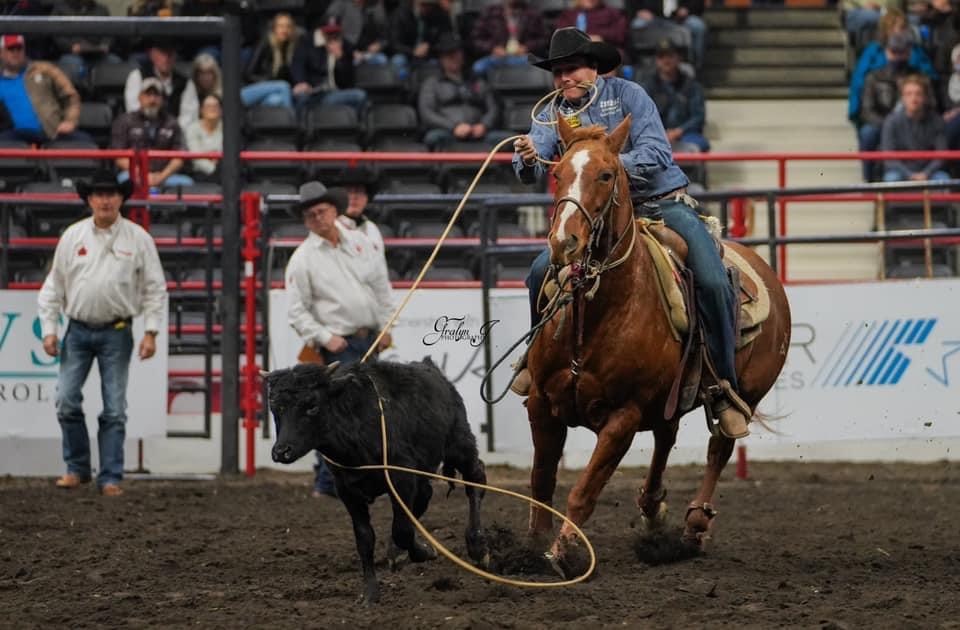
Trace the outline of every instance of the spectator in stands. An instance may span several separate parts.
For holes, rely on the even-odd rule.
[[[490,87],[481,79],[467,80],[463,72],[464,57],[461,42],[450,33],[441,36],[434,48],[439,57],[443,75],[428,77],[421,86],[418,98],[418,108],[421,122],[427,130],[424,137],[424,143],[433,150],[441,149],[455,141],[483,140],[492,144],[498,142],[510,134],[502,131],[491,131],[499,116],[499,108]]]
[[[122,61],[119,57],[110,53],[111,38],[74,36],[67,35],[53,39],[61,55],[57,64],[67,72],[73,81],[84,79],[88,74],[89,69],[99,61],[108,60],[115,63]],[[77,16],[92,17],[109,15],[108,9],[102,4],[93,0],[57,0],[53,5],[51,16]]]
[[[908,64],[910,52],[910,40],[906,33],[900,32],[892,35],[888,38],[886,50],[887,64],[879,69],[873,71],[867,75],[863,96],[860,118],[862,123],[858,131],[860,151],[875,151],[880,143],[883,123],[888,114],[896,107],[899,96],[898,81],[908,75],[919,73],[918,69],[914,68]],[[872,182],[877,174],[872,161],[865,161],[863,165],[864,169],[864,179]],[[927,102],[933,102],[932,98]]]
[[[903,5],[901,0],[843,0],[843,22],[846,30],[856,44],[865,40],[877,26],[882,16],[890,9],[899,11]]]
[[[141,83],[147,78],[156,78],[161,84],[167,112],[177,118],[182,128],[198,118],[199,103],[197,99],[197,91],[192,79],[180,73],[175,67],[176,51],[173,43],[169,41],[156,40],[149,43],[146,59],[128,75],[124,90],[124,97],[127,112],[135,112],[140,106]]]
[[[290,14],[281,12],[273,18],[269,31],[256,45],[244,75],[247,84],[241,90],[241,99],[246,108],[261,105],[293,107],[291,87],[293,80],[291,70],[294,54],[298,41],[302,35]]]
[[[952,151],[960,148],[960,43],[951,50],[951,58],[953,66],[951,74],[942,84],[941,95],[941,102],[944,108],[943,116],[948,146]]]
[[[133,17],[170,17],[174,15],[174,4],[172,0],[135,0],[128,5],[127,15]]]
[[[194,152],[223,151],[222,112],[222,99],[217,93],[211,93],[206,96],[201,104],[200,119],[191,123],[184,132],[185,140],[188,150]],[[192,165],[195,178],[201,181],[219,182],[219,161],[211,159],[193,159]]]
[[[573,27],[585,32],[595,41],[610,43],[621,51],[624,49],[627,35],[627,25],[626,16],[623,11],[605,6],[603,0],[574,0],[573,7],[564,11],[559,15],[554,28]]]
[[[943,120],[931,106],[927,96],[931,93],[929,80],[922,75],[914,74],[906,77],[900,82],[900,97],[902,106],[888,116],[883,124],[881,147],[882,151],[942,151],[947,149],[947,142]],[[908,180],[919,181],[933,180],[942,181],[950,178],[944,169],[943,159],[927,160],[885,160],[883,180],[887,182]]]
[[[366,214],[369,201],[376,193],[375,179],[367,169],[353,169],[347,172],[339,179],[345,187],[347,195],[347,207],[343,214],[339,216],[339,220],[346,228],[358,230],[366,236],[375,250],[383,257],[385,250],[383,237],[379,228]],[[386,262],[384,257],[384,266]]]
[[[366,106],[367,96],[364,90],[355,88],[355,79],[352,46],[343,40],[340,25],[335,22],[327,22],[300,38],[295,50],[291,66],[291,72],[294,83],[292,91],[298,108],[314,104],[327,105],[346,105],[354,108],[360,116]]]
[[[221,69],[216,59],[212,56],[205,53],[202,53],[194,59],[193,66],[192,80],[195,86],[198,100],[201,104],[206,95],[215,94],[222,97],[222,74]]]
[[[659,43],[655,58],[656,73],[642,84],[645,90],[657,105],[667,136],[675,152],[709,152],[710,144],[702,134],[705,121],[705,101],[702,87],[697,81],[680,70],[680,51],[670,39],[664,39]]]
[[[702,18],[705,6],[704,0],[636,0],[627,3],[627,15],[631,16],[630,29],[658,28],[669,31],[671,27],[680,28],[688,32],[690,37],[689,62],[698,70],[702,65],[705,51],[706,37],[708,28],[706,22]]]
[[[390,48],[394,54],[402,57],[404,65],[410,67],[422,64],[437,56],[434,47],[443,33],[453,34],[455,30],[449,8],[449,0],[415,0],[413,8],[405,3],[397,7],[391,15],[389,36]]]
[[[32,143],[43,144],[55,140],[83,140],[93,142],[92,138],[84,132],[77,130],[81,103],[80,96],[67,76],[53,64],[42,61],[28,61],[25,51],[26,44],[23,36],[16,34],[0,35],[0,139],[18,139]]]
[[[67,472],[56,481],[56,487],[72,491],[92,479],[89,439],[82,406],[82,388],[95,358],[100,372],[103,409],[98,418],[99,471],[96,482],[102,496],[115,497],[124,494],[120,484],[123,474],[128,374],[134,342],[131,326],[133,318],[143,313],[145,331],[138,348],[140,360],[150,359],[156,352],[156,339],[166,311],[166,286],[164,273],[153,239],[142,227],[120,216],[121,207],[132,191],[131,183],[119,184],[113,171],[105,170],[97,173],[90,182],[77,184],[78,195],[92,211],[92,216],[70,225],[58,241],[51,269],[38,296],[38,306],[43,348],[48,355],[60,357],[56,410],[62,433],[62,450]],[[58,337],[58,325],[62,314],[69,320],[61,343]]]
[[[185,150],[182,132],[175,118],[163,108],[164,96],[162,83],[155,77],[149,77],[141,82],[141,89],[137,110],[123,114],[114,123],[112,130],[111,148],[121,149]],[[183,166],[183,160],[179,158],[165,160],[151,160],[148,181],[151,189],[157,189],[164,184],[168,186],[188,186],[193,184],[193,180],[188,176],[178,172]],[[129,158],[116,158],[116,165],[121,170],[120,177],[122,181],[129,179]]]
[[[926,43],[932,54],[934,68],[939,76],[948,76],[953,72],[951,54],[953,48],[960,40],[960,16],[950,0],[931,0],[927,13],[923,18],[921,29],[926,30],[928,34]]]
[[[896,33],[904,34],[911,41],[908,62],[910,66],[915,68],[935,81],[939,78],[927,54],[922,47],[914,41],[912,31],[902,11],[895,9],[889,9],[880,20],[877,33],[877,41],[871,42],[862,52],[850,80],[848,107],[848,117],[856,126],[861,123],[860,116],[863,92],[867,74],[883,67],[887,64],[888,57],[885,49],[889,38]]]
[[[354,51],[354,60],[355,64],[367,63],[380,64],[392,63],[398,71],[399,76],[405,77],[408,72],[406,65],[406,59],[401,55],[393,55],[388,57],[389,47],[389,32],[390,24],[387,12],[382,0],[365,0],[364,5],[364,20],[362,29]]]
[[[373,344],[380,328],[386,324],[392,312],[391,288],[382,253],[378,254],[360,231],[347,229],[337,219],[347,208],[346,194],[342,190],[328,189],[318,180],[300,186],[300,201],[297,208],[309,233],[306,239],[291,255],[285,273],[286,286],[289,299],[288,321],[304,342],[306,348],[301,353],[301,361],[311,354],[327,364],[339,361],[343,365],[349,365],[360,360]],[[332,476],[318,452],[313,496],[336,495]],[[391,339],[388,332],[381,341],[377,351],[390,347]]]
[[[480,57],[473,65],[474,76],[483,77],[492,68],[504,65],[520,65],[527,64],[527,53],[542,54],[545,50],[548,40],[548,34],[542,13],[530,6],[527,0],[502,0],[501,4],[493,4],[487,7],[474,23],[470,39],[474,50]]]

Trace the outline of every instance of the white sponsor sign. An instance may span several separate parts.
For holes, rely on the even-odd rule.
[[[761,412],[780,418],[772,422],[777,434],[757,428],[747,442],[758,447],[815,444],[843,440],[917,439],[960,436],[960,320],[955,315],[960,305],[960,280],[940,280],[789,287],[788,292],[793,314],[793,338],[787,362],[776,385],[760,405]],[[486,408],[479,394],[484,369],[483,348],[475,345],[480,330],[489,332],[495,361],[529,328],[529,315],[525,290],[493,290],[488,323],[485,327],[479,290],[422,290],[416,293],[393,332],[395,347],[383,356],[393,360],[418,360],[429,354],[457,386],[466,403],[472,426],[483,450],[488,440],[479,430],[486,421]],[[509,393],[493,410],[494,450],[501,453],[530,453],[532,448],[526,414],[519,397]],[[302,344],[287,323],[285,291],[277,290],[271,293],[271,366],[291,366]],[[682,420],[677,446],[704,449],[709,436],[699,409]],[[569,432],[566,451],[569,465],[584,465],[593,447],[595,436],[584,428]],[[521,346],[495,371],[494,394],[503,390]],[[637,452],[651,441],[637,439],[630,462],[642,463],[647,456],[637,459]],[[406,291],[396,291],[397,301]]]
[[[61,434],[56,415],[55,405],[59,358],[49,356],[42,350],[42,335],[37,312],[37,291],[0,291],[0,438],[53,438],[60,439]],[[143,322],[141,317],[133,320],[134,348],[129,372],[127,438],[135,438],[166,435],[167,365],[167,334],[163,326],[157,338],[157,354],[145,362],[137,358],[137,349],[143,334]],[[89,431],[95,436],[97,429],[97,417],[102,410],[98,367],[95,361],[83,390],[83,404]],[[93,450],[96,451],[96,441],[92,440]]]

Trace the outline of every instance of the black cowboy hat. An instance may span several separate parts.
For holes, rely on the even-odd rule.
[[[291,209],[298,217],[304,210],[322,202],[326,202],[332,204],[336,209],[338,214],[343,214],[348,206],[348,197],[346,191],[341,188],[329,188],[317,180],[301,185],[299,189],[300,201]]]
[[[78,181],[75,186],[78,196],[86,203],[89,195],[96,191],[114,191],[119,192],[125,201],[132,195],[133,189],[133,184],[129,179],[121,183],[117,181],[117,174],[110,169],[102,168],[95,172],[89,181]]]
[[[370,198],[374,197],[378,189],[378,176],[377,172],[372,166],[364,165],[357,166],[359,167],[345,169],[337,180],[340,185],[346,187],[360,186],[364,188]]]
[[[619,66],[621,62],[621,56],[616,47],[608,43],[594,41],[584,32],[573,27],[567,27],[556,30],[552,35],[547,58],[541,59],[531,54],[527,57],[532,65],[551,71],[554,64],[576,57],[586,57],[596,61],[598,74],[606,74]]]

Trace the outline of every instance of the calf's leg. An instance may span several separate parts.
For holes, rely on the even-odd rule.
[[[435,553],[430,546],[416,539],[413,525],[403,510],[395,497],[391,495],[391,502],[393,510],[392,535],[394,544],[399,548],[407,551],[411,562],[422,562],[435,558]],[[417,518],[425,511],[433,491],[428,483],[421,485],[418,479],[408,474],[392,475],[393,484],[399,497],[412,511]]]
[[[340,495],[351,517],[355,536],[358,553],[360,557],[365,586],[360,599],[363,604],[376,603],[379,599],[379,587],[375,572],[374,565],[375,533],[371,525],[368,505],[362,497]]]

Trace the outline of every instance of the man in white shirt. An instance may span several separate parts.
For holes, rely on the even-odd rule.
[[[359,361],[369,349],[392,313],[391,289],[382,255],[361,232],[347,228],[337,221],[348,205],[345,190],[329,189],[317,180],[300,186],[300,202],[296,208],[310,233],[305,240],[293,253],[286,268],[286,287],[289,299],[288,321],[305,343],[321,354],[326,363],[340,362],[345,365]],[[314,494],[337,496],[332,476],[318,453]],[[390,346],[391,338],[388,332],[380,342],[377,352]]]
[[[39,294],[38,303],[45,352],[51,356],[61,356],[56,405],[67,472],[55,482],[58,488],[73,489],[91,480],[90,445],[82,407],[82,387],[96,358],[102,383],[103,411],[99,417],[98,439],[100,462],[97,484],[103,496],[121,496],[123,492],[119,484],[123,473],[128,372],[134,342],[131,327],[132,318],[144,313],[146,331],[137,353],[142,360],[152,357],[156,349],[155,338],[163,322],[166,305],[166,283],[153,238],[140,226],[120,216],[120,208],[133,189],[130,181],[118,185],[115,172],[100,170],[90,182],[77,183],[77,192],[92,211],[92,216],[75,223],[65,230],[57,245],[51,269]],[[63,313],[69,320],[61,342],[58,338],[58,324]]]
[[[346,227],[360,231],[368,238],[376,251],[383,257],[385,251],[383,237],[379,228],[366,214],[367,207],[370,199],[376,192],[373,174],[364,169],[349,170],[343,175],[340,181],[344,185],[347,195],[347,208],[338,220]]]

